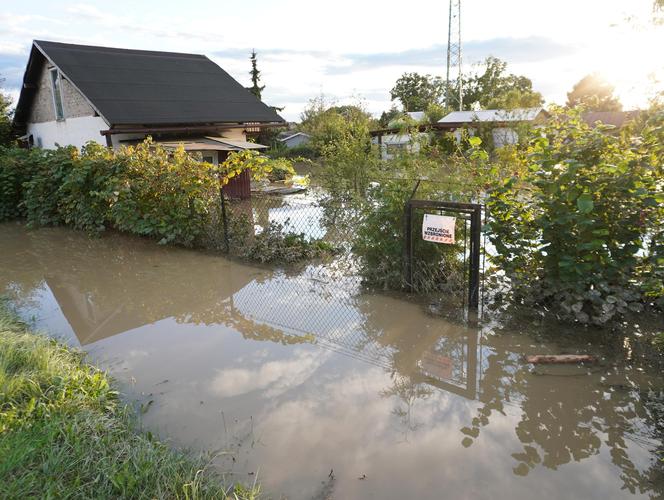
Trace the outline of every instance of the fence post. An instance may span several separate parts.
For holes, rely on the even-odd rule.
[[[227,216],[225,199],[223,191],[223,187],[221,175],[220,171],[218,175],[219,185],[219,193],[221,209],[222,220],[223,226],[224,240],[226,253],[230,253],[229,239],[228,234],[228,223]]]
[[[405,266],[404,272],[408,291],[413,293],[413,259],[412,226],[413,210],[411,202],[420,186],[421,180],[418,179],[413,190],[404,207],[404,243],[403,258]]]
[[[413,292],[413,264],[412,225],[412,208],[410,199],[405,203],[404,214],[404,235],[403,233],[404,241],[403,251],[404,267],[404,276],[406,281],[406,285],[409,292]]]

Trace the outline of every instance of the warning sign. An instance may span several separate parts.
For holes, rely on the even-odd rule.
[[[443,216],[430,214],[424,214],[422,229],[422,237],[425,241],[429,241],[438,243],[451,244],[455,244],[455,227],[456,217]]]

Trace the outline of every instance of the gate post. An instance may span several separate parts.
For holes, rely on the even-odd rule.
[[[470,252],[469,287],[469,307],[477,309],[479,305],[480,267],[481,224],[481,205],[475,206],[471,215],[471,229]]]

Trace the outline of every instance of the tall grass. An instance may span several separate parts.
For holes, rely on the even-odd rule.
[[[157,440],[149,433],[136,432],[132,412],[121,403],[106,374],[84,362],[82,354],[44,336],[34,333],[11,312],[5,302],[0,301],[0,498],[28,498],[32,497],[67,498],[221,498],[252,499],[258,497],[258,488],[231,487],[225,488],[220,478],[206,471],[202,461],[170,448]]]

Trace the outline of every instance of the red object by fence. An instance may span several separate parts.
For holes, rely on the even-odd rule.
[[[228,197],[234,199],[249,199],[251,196],[251,176],[250,171],[247,169],[240,174],[229,181],[230,182],[223,187],[223,193]]]

